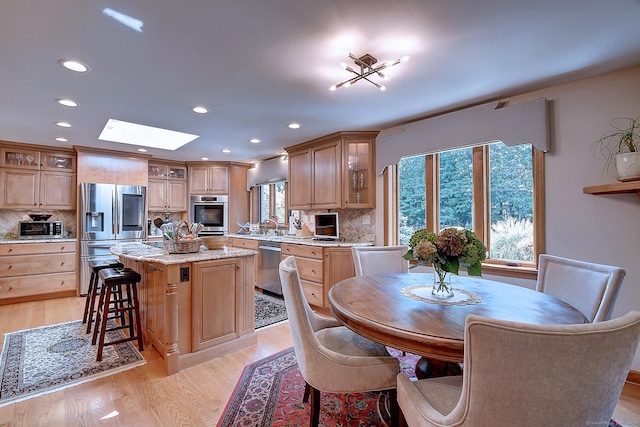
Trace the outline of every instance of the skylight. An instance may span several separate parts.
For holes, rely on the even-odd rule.
[[[185,133],[159,128],[122,121],[114,119],[109,119],[98,139],[100,140],[140,146],[156,148],[168,150],[175,150],[199,137],[199,135]]]
[[[143,21],[137,19],[109,8],[105,8],[103,11],[104,14],[114,19],[124,25],[138,32],[143,32]]]

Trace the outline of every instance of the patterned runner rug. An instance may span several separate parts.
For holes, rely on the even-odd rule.
[[[0,358],[0,407],[83,383],[142,365],[146,363],[133,341],[104,347],[102,362],[96,362],[97,346],[91,346],[92,334],[86,334],[86,326],[79,320],[71,322],[20,331],[5,334],[4,344]],[[106,342],[124,338],[123,330],[107,332]]]
[[[283,321],[288,319],[285,304],[283,299],[265,293],[257,292],[255,294],[255,329],[261,328],[269,325]]]
[[[310,405],[303,403],[304,381],[298,368],[293,348],[289,348],[246,366],[240,379],[216,427],[250,426],[255,427],[285,427],[309,425],[310,413]],[[389,426],[387,422],[381,414],[380,406],[384,405],[384,393],[355,393],[343,394],[321,393],[320,427],[360,427],[364,426],[373,427]],[[397,350],[389,349],[390,353],[399,359],[401,371],[409,375],[413,374],[418,357],[410,354],[403,356]],[[612,419],[608,427],[623,427]]]

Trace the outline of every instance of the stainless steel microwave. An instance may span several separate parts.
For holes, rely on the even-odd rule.
[[[62,221],[19,221],[18,239],[42,239],[63,238],[64,234],[64,226]]]

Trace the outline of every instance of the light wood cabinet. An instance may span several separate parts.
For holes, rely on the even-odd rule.
[[[0,201],[0,208],[17,209],[43,209],[76,210],[76,159],[74,154],[43,151],[11,145],[1,147],[0,178],[0,187],[2,194]]]
[[[189,167],[189,188],[190,194],[219,194],[223,195],[229,193],[229,169],[227,166],[211,165],[206,166],[193,166]]]
[[[194,264],[194,275],[192,300],[193,350],[197,351],[229,341],[234,340],[240,336],[238,316],[243,310],[241,305],[242,299],[240,282],[242,284],[242,276],[241,259],[229,259],[223,260],[202,262]]]
[[[148,171],[149,180],[147,189],[149,210],[157,210],[169,212],[181,212],[187,210],[187,170],[186,166],[149,162]]]
[[[371,208],[375,207],[375,139],[378,133],[376,130],[366,132],[339,132],[300,144],[285,148],[289,155],[289,209],[298,209]]]
[[[76,242],[66,241],[58,243],[28,243],[6,244],[0,245],[0,304],[10,304],[19,302],[73,296],[77,294],[76,263]]]
[[[309,304],[319,307],[328,307],[328,292],[333,285],[344,279],[355,276],[355,269],[350,247],[323,247],[283,243],[282,248],[282,259],[291,256],[295,256],[298,270],[304,294]]]
[[[257,286],[259,278],[259,266],[261,262],[259,246],[260,242],[259,240],[233,237],[230,240],[231,246],[234,247],[254,250],[258,252],[258,255],[255,256],[254,271],[254,276],[255,280],[253,284],[254,287]]]

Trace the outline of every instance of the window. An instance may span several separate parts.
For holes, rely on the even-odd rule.
[[[280,224],[286,223],[288,222],[288,218],[286,202],[286,192],[287,186],[284,181],[274,183],[261,185],[258,186],[259,196],[259,218],[260,222],[266,222],[273,217],[277,217]]]
[[[535,206],[542,206],[544,192],[542,176],[544,167],[543,154],[527,144],[509,147],[499,141],[485,145],[442,152],[434,154],[403,158],[398,165],[399,193],[398,210],[399,242],[406,245],[414,231],[421,228],[426,228],[436,232],[445,227],[456,226],[472,229],[484,242],[489,251],[485,264],[492,264],[506,268],[519,267],[531,268],[535,266],[538,254],[544,250],[544,220],[543,209],[536,210]]]

